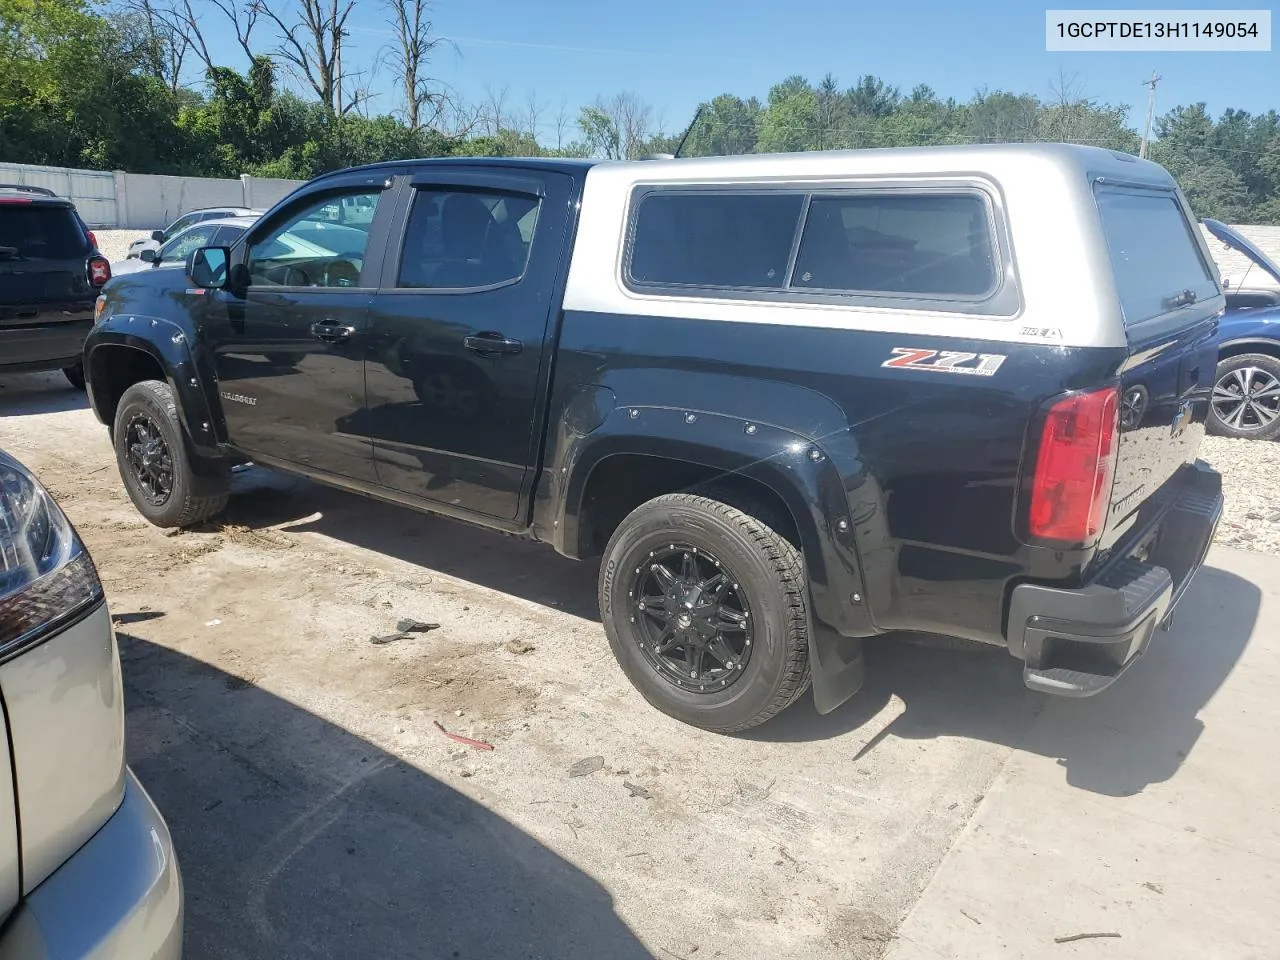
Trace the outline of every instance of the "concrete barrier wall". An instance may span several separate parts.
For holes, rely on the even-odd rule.
[[[45,187],[73,201],[88,225],[94,228],[158,229],[165,226],[180,215],[193,209],[211,206],[234,206],[265,210],[301,185],[304,181],[252,177],[245,175],[238,179],[197,178],[82,170],[66,168],[0,163],[0,182]]]
[[[244,185],[245,206],[256,209],[266,210],[301,186],[305,181],[253,177],[245,174],[241,179]]]

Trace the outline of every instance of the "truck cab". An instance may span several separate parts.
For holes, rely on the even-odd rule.
[[[1161,167],[1120,153],[1065,145],[1003,145],[605,163],[553,160],[427,160],[375,165],[322,176],[282,201],[233,246],[197,250],[185,271],[117,279],[106,289],[85,355],[94,410],[112,428],[124,483],[140,512],[162,527],[199,522],[226,504],[229,464],[247,459],[363,494],[543,541],[571,558],[601,557],[601,617],[614,654],[642,695],[685,721],[728,733],[763,723],[812,685],[819,710],[833,710],[862,684],[861,638],[909,629],[1002,646],[1024,661],[1027,684],[1046,693],[1086,696],[1111,684],[1145,650],[1202,560],[1222,506],[1218,477],[1196,458],[1213,378],[1215,329],[1225,301],[1178,186]]]

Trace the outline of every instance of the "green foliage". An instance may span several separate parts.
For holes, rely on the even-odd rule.
[[[174,78],[162,37],[139,15],[92,0],[0,0],[0,160],[143,172],[235,177],[243,173],[303,179],[340,167],[392,159],[431,156],[590,156],[611,159],[675,152],[682,135],[653,131],[650,107],[630,92],[583,107],[576,122],[582,138],[552,152],[497,118],[484,136],[455,137],[424,127],[414,130],[392,116],[342,115],[280,89],[277,63],[267,56],[253,57],[247,73],[221,66],[208,70],[201,91],[185,89]],[[1138,153],[1139,140],[1127,108],[1062,94],[1049,103],[1029,94],[982,90],[967,101],[944,100],[924,84],[905,93],[870,74],[844,89],[830,73],[815,84],[800,76],[787,77],[770,90],[765,103],[726,92],[702,104],[683,146],[683,156],[989,142],[1067,141]],[[1175,174],[1197,214],[1233,222],[1280,223],[1280,114],[1228,110],[1215,120],[1202,103],[1175,108],[1157,119],[1149,156]]]
[[[921,146],[944,144],[1047,141],[1080,143],[1137,154],[1140,137],[1131,127],[1128,108],[1065,96],[1048,103],[1033,96],[1002,91],[979,91],[969,102],[941,101],[929,86],[916,86],[907,97],[877,78],[865,75],[852,87],[841,91],[834,77],[827,75],[815,86],[803,77],[791,76],[770,90],[766,106],[726,93],[703,105],[685,144],[684,155],[695,156],[845,148]],[[1215,122],[1202,103],[1174,109],[1158,119],[1149,155],[1175,175],[1197,214],[1235,222],[1280,224],[1280,114],[1228,110]]]

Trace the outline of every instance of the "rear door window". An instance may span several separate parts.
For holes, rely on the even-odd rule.
[[[1192,232],[1192,228],[1175,196],[1167,191],[1098,188],[1097,203],[1126,324],[1133,324],[1167,313],[1181,304],[1210,298],[1218,294],[1217,285]]]
[[[540,209],[537,196],[493,190],[460,190],[421,188],[416,191],[404,241],[396,287],[423,289],[475,289],[513,282],[524,276]]]
[[[629,266],[630,282],[641,285],[684,286],[755,289],[782,288],[804,202],[804,195],[762,192],[729,194],[661,192],[642,197],[637,210]]]
[[[86,256],[89,251],[88,241],[71,209],[60,206],[22,203],[0,204],[0,246],[7,258],[31,260],[70,260]]]

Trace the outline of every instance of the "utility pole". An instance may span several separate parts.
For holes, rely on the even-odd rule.
[[[1153,71],[1150,81],[1144,81],[1142,85],[1150,87],[1143,135],[1141,142],[1139,157],[1144,159],[1147,157],[1151,126],[1155,102],[1156,86],[1162,78]]]

